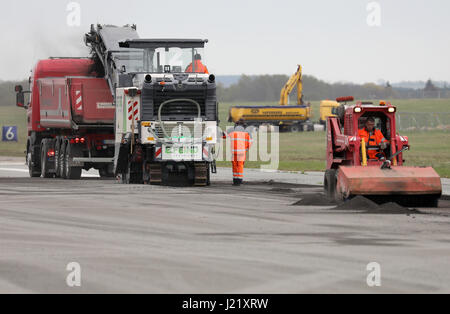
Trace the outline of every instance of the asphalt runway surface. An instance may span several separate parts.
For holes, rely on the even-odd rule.
[[[439,209],[401,210],[394,211],[389,208],[373,211],[364,208],[339,210],[330,204],[315,205],[320,198],[322,187],[308,184],[276,183],[282,176],[276,173],[270,174],[271,182],[249,171],[246,184],[239,188],[231,186],[231,170],[221,169],[209,188],[183,188],[131,185],[122,185],[110,180],[100,180],[95,172],[86,173],[81,181],[68,181],[56,179],[30,179],[23,164],[15,162],[2,162],[0,168],[0,293],[328,293],[404,293],[409,292],[450,293],[450,199],[441,200]],[[66,269],[72,261],[81,266],[81,287],[69,287],[65,281],[71,272]],[[377,262],[380,266],[380,287],[369,287],[367,264]],[[314,200],[307,205],[292,206],[297,201]],[[320,181],[319,177],[312,177],[311,182]]]

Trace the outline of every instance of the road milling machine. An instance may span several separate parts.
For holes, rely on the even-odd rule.
[[[183,182],[197,186],[205,186],[210,184],[210,173],[215,171],[215,154],[214,149],[217,142],[218,112],[218,104],[216,94],[216,80],[214,75],[206,73],[199,64],[204,58],[204,50],[207,40],[199,39],[142,39],[138,36],[135,25],[122,27],[103,25],[96,25],[85,37],[85,42],[91,49],[91,58],[95,63],[96,69],[107,81],[114,99],[115,109],[115,139],[114,172],[124,184],[140,184],[145,183],[158,185]]]

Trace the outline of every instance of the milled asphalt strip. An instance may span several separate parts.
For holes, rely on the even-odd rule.
[[[277,171],[265,171],[257,169],[245,169],[246,178],[248,178],[252,181],[272,181],[280,183],[301,184],[319,186],[323,186],[323,172],[307,172],[303,173],[299,172]],[[0,171],[11,172],[17,172],[26,173],[28,172],[23,163],[11,162],[0,162]],[[212,180],[232,180],[231,168],[218,168],[218,173],[212,175]],[[443,178],[441,179],[443,191],[443,195],[450,196],[450,179]],[[97,178],[99,174],[92,174],[83,172],[82,177],[88,177]],[[16,167],[21,165],[25,167],[22,169]],[[14,168],[6,168],[9,166],[14,166]]]
[[[18,172],[27,173],[29,172],[28,169],[9,168],[0,168],[0,171],[11,172]],[[90,177],[95,178],[100,176],[98,175],[84,173],[82,173],[82,177]]]
[[[0,168],[0,171],[16,172],[28,172],[28,170],[21,169],[9,168]]]

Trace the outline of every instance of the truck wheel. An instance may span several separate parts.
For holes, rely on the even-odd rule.
[[[125,173],[121,173],[120,176],[121,181],[119,181],[123,184],[130,184],[130,176],[129,172],[123,172]]]
[[[290,125],[290,132],[300,132],[301,126],[296,125],[292,125],[291,127]]]
[[[143,183],[142,164],[138,163],[129,162],[125,172],[121,173],[121,183],[124,184],[141,184]]]
[[[73,157],[80,157],[80,151],[73,145],[69,143],[66,144],[65,157],[65,175],[66,179],[75,180],[79,180],[81,177],[82,171],[82,167],[76,167],[70,166],[71,160],[72,162]]]
[[[60,157],[61,153],[61,142],[62,142],[60,138],[57,138],[55,144],[55,169],[56,175],[54,175],[58,178],[61,177],[61,165],[60,167],[61,159]]]
[[[439,202],[440,196],[430,196],[428,197],[427,197],[424,203],[424,207],[434,208],[438,208],[439,204]]]
[[[324,192],[326,196],[329,200],[335,200],[336,198],[336,188],[337,184],[336,171],[335,169],[328,169],[330,170],[326,170],[324,180]]]
[[[207,186],[211,186],[211,167],[212,166],[208,165],[207,174]]]
[[[128,176],[129,180],[129,184],[143,184],[143,167],[142,163],[137,163],[133,162],[131,163],[130,163],[128,168],[129,170]]]
[[[62,140],[60,145],[59,162],[59,169],[60,177],[64,179],[66,179],[65,163],[66,159],[65,154],[66,153],[67,141],[63,140]]]
[[[114,172],[109,171],[108,166],[107,166],[103,168],[100,168],[99,170],[99,174],[101,178],[113,178],[114,176]]]
[[[49,167],[47,153],[48,155],[49,144],[49,140],[45,139],[42,141],[41,150],[41,177],[44,178],[51,178],[52,176],[53,175],[48,172]]]
[[[440,195],[423,195],[419,196],[405,196],[400,198],[397,202],[398,203],[403,206],[413,208],[411,207],[433,208],[437,208],[439,204]]]
[[[41,171],[39,166],[34,162],[33,161],[34,157],[33,146],[29,142],[27,153],[27,163],[29,172],[29,176],[32,178],[35,177],[40,177],[41,175]]]

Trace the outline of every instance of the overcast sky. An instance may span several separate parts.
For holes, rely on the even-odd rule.
[[[176,0],[166,1],[144,0],[79,0],[81,11],[81,26],[73,27],[67,25],[67,5],[72,1],[62,0],[9,0],[9,4],[1,0],[0,35],[1,48],[0,57],[0,79],[6,80],[28,78],[30,69],[37,60],[51,56],[87,56],[82,36],[93,23],[122,25],[136,22],[141,37],[150,38],[172,37],[209,38],[207,64],[211,71],[219,75],[232,74],[290,74],[294,72],[298,63],[303,65],[305,74],[310,74],[327,81],[374,82],[382,79],[394,82],[405,80],[450,80],[450,0],[379,0],[381,26],[368,26],[367,18],[376,16],[376,10],[372,8],[368,11],[367,6],[372,0],[207,0]]]

